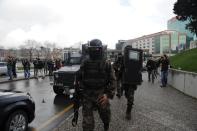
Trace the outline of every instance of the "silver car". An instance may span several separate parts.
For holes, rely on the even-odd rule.
[[[4,75],[2,74],[6,75],[7,73],[7,62],[0,62],[0,75]]]

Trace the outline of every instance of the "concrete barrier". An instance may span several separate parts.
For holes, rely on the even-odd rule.
[[[170,85],[175,88],[188,95],[193,97],[197,98],[197,73],[190,72],[173,69],[171,69],[169,70],[168,81],[169,85]]]

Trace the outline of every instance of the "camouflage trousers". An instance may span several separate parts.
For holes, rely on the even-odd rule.
[[[123,85],[125,93],[125,97],[127,98],[127,105],[128,107],[132,107],[133,106],[134,98],[134,93],[137,88],[137,85]]]
[[[83,131],[93,131],[94,129],[95,124],[94,117],[94,113],[95,109],[97,110],[101,119],[103,123],[109,124],[111,117],[111,113],[110,106],[109,102],[106,107],[102,107],[101,105],[97,104],[97,99],[91,99],[93,100],[87,99],[84,98],[83,101],[82,109],[83,121],[82,123]]]
[[[119,80],[116,80],[117,92],[118,95],[122,96],[123,92],[122,83],[121,84],[121,79],[117,79]]]

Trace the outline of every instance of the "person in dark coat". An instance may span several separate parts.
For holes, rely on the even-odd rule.
[[[16,67],[17,59],[13,57],[12,58],[12,69],[13,77],[16,78],[17,78]]]
[[[30,61],[29,63],[28,59],[24,59],[22,62],[24,70],[24,77],[27,79],[31,78],[30,77]]]
[[[38,58],[37,58],[33,61],[34,69],[34,77],[38,77]]]
[[[161,70],[161,83],[160,87],[166,87],[167,83],[168,72],[169,66],[169,60],[167,56],[167,55],[164,54],[161,58],[160,60]]]
[[[13,64],[12,57],[10,56],[8,56],[7,63],[7,68],[9,79],[9,80],[13,80],[12,66]]]
[[[122,96],[123,92],[122,83],[121,85],[122,81],[121,83],[122,75],[122,69],[123,57],[121,53],[120,52],[117,56],[117,57],[113,65],[114,71],[115,71],[116,81],[117,92],[116,96],[119,98]]]
[[[151,80],[151,76],[152,78],[152,84],[154,81],[155,74],[156,66],[156,62],[151,58],[147,61],[146,68],[147,66],[148,78],[149,83]]]

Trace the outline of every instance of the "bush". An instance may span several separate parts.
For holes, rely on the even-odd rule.
[[[178,69],[179,69],[192,72],[197,72],[197,48],[189,50],[176,54],[175,56],[170,57],[170,63],[173,68]]]

